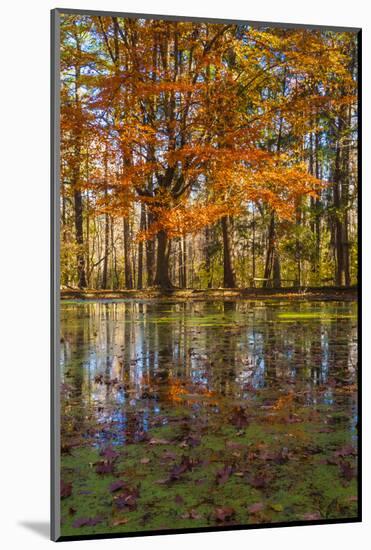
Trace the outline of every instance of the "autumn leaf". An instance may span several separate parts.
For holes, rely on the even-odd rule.
[[[253,504],[248,507],[248,511],[250,514],[254,514],[262,512],[264,509],[264,505],[262,502],[258,502]]]
[[[63,499],[69,497],[72,493],[72,483],[70,482],[64,482],[62,479],[61,481],[60,491],[61,499]]]
[[[223,522],[231,520],[235,516],[235,512],[234,508],[230,507],[219,507],[215,509],[214,514],[215,519],[219,522]]]
[[[112,493],[117,491],[123,488],[125,484],[122,480],[117,480],[110,484],[109,489],[110,492]]]

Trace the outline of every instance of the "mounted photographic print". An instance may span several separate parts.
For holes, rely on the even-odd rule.
[[[359,239],[358,222],[360,158],[360,29],[57,9],[52,12],[52,539],[63,540],[360,521],[360,470],[357,455],[360,443],[358,355]]]

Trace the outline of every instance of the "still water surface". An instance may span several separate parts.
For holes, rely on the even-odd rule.
[[[83,425],[86,420],[85,436],[91,445],[99,446],[104,443],[123,444],[139,440],[152,425],[166,424],[168,411],[189,405],[195,416],[200,414],[206,400],[212,395],[213,412],[218,414],[218,402],[240,405],[256,401],[256,407],[264,411],[289,391],[302,406],[317,408],[324,405],[343,411],[346,425],[352,439],[356,436],[356,391],[338,391],[344,388],[355,388],[357,372],[357,330],[356,303],[280,301],[261,301],[190,303],[158,303],[125,301],[115,302],[62,302],[61,313],[62,429],[62,437],[71,435],[68,428],[79,420],[79,431],[84,432]],[[102,428],[92,430],[92,420]],[[262,391],[265,398],[257,400]]]

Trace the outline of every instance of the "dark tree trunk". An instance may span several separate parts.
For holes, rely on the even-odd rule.
[[[125,280],[125,289],[133,289],[133,282],[131,265],[130,248],[129,222],[127,218],[124,218],[123,223],[124,250],[124,258]]]
[[[169,271],[169,244],[167,235],[165,231],[162,230],[157,233],[157,260],[156,273],[155,277],[154,284],[164,289],[172,288],[172,284],[170,280]]]
[[[252,215],[253,219],[252,224],[252,271],[253,285],[255,285],[255,281],[254,280],[256,276],[256,269],[255,244],[256,246],[255,239],[256,226],[255,217],[255,208],[253,204],[252,209]]]
[[[82,193],[79,187],[80,183],[81,141],[82,143],[80,127],[78,129],[75,137],[74,152],[73,185],[74,193],[74,212],[76,241],[78,248],[76,257],[77,263],[78,284],[79,288],[87,288],[85,261],[83,229],[83,210]],[[76,64],[75,73],[75,96],[74,98],[76,111],[80,112],[79,91],[80,66]],[[76,36],[77,49],[80,54],[81,48],[79,41]]]
[[[225,215],[221,220],[223,240],[223,273],[224,271],[223,280],[223,286],[226,288],[236,288],[236,283],[232,260],[232,253],[230,237],[229,232],[229,217]]]
[[[273,268],[273,284],[274,288],[280,288],[281,286],[281,271],[280,260],[277,253],[277,252],[276,248],[274,251]]]
[[[278,288],[281,287],[281,277],[280,260],[276,248],[275,244],[276,232],[275,213],[271,212],[270,221],[268,232],[268,242],[266,256],[264,275],[263,288],[270,286],[270,280],[273,276],[273,285]]]
[[[103,290],[107,288],[108,274],[109,245],[109,215],[106,211],[105,216],[105,221],[104,244],[104,256],[103,265],[102,286]],[[105,186],[104,193],[105,203],[107,206],[108,189],[107,185],[108,165],[108,159],[107,148],[105,152],[104,163],[104,170]]]
[[[143,286],[143,241],[141,240],[138,245],[138,265],[137,288],[142,290]],[[140,231],[144,231],[146,224],[146,219],[145,206],[142,202],[141,206],[140,227]]]
[[[78,283],[79,288],[86,288],[87,286],[85,268],[85,259],[83,247],[84,247],[83,228],[83,216],[82,195],[80,190],[75,188],[74,193],[74,208],[75,222],[76,240],[78,247],[78,251],[76,257],[77,261]]]
[[[206,226],[205,231],[205,268],[207,275],[207,288],[212,288],[212,283],[211,262],[211,230],[209,226]]]
[[[187,288],[187,246],[186,237],[184,236],[180,239],[182,239],[182,268],[183,272],[182,277],[183,288]]]
[[[109,247],[109,215],[107,212],[105,215],[105,227],[104,250],[103,270],[102,279],[102,288],[105,289],[107,288],[108,278],[108,269]]]
[[[341,218],[341,178],[340,155],[340,146],[338,142],[336,149],[333,192],[334,194],[335,220],[335,242],[336,264],[335,281],[337,286],[342,286],[344,283],[344,261],[342,244],[343,246],[343,230]]]

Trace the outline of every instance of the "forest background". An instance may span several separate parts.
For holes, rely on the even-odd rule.
[[[101,289],[186,288],[314,286],[348,286],[357,283],[357,41],[356,33],[262,27],[258,29],[245,25],[181,22],[110,17],[63,15],[61,33],[61,287]]]

